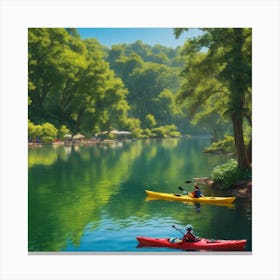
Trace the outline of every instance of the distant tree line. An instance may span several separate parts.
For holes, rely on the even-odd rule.
[[[39,135],[48,143],[57,136],[63,138],[63,133],[81,133],[89,137],[103,131],[108,131],[112,129],[127,130],[131,132],[133,137],[177,137],[182,134],[189,134],[208,133],[217,139],[222,138],[226,132],[230,133],[231,129],[229,121],[216,111],[215,107],[208,105],[207,110],[201,112],[199,117],[193,118],[190,102],[178,102],[181,95],[180,91],[185,85],[186,78],[192,81],[192,75],[182,76],[181,72],[186,63],[192,63],[192,58],[181,55],[182,47],[174,49],[159,45],[150,46],[140,41],[130,44],[113,45],[110,49],[103,46],[95,39],[82,40],[75,29],[51,28],[30,28],[28,32],[28,101],[29,137],[33,138]],[[213,99],[211,103],[216,104]]]

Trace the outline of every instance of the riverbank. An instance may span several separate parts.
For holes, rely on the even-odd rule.
[[[57,146],[62,145],[66,146],[83,145],[93,145],[102,143],[106,144],[110,143],[114,143],[122,141],[132,141],[135,139],[130,139],[114,140],[107,139],[103,140],[78,140],[60,141],[56,141],[49,143],[28,143],[28,147],[33,148],[46,146],[44,145],[50,145]]]
[[[194,178],[194,182],[195,182],[213,189],[218,190],[223,190],[223,193],[227,196],[246,197],[251,197],[252,193],[252,179],[242,180],[238,181],[228,189],[224,189],[219,185],[215,184],[211,178]]]

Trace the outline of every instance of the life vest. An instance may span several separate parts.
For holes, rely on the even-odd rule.
[[[191,232],[187,232],[184,236],[184,241],[195,241],[196,240],[196,236]]]
[[[201,193],[200,190],[197,190],[193,191],[193,195],[196,199],[197,198],[201,197]]]

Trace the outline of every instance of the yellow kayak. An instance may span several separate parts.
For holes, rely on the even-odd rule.
[[[199,198],[194,198],[191,193],[186,194],[168,193],[155,192],[153,191],[145,190],[146,193],[149,197],[154,198],[165,199],[169,200],[182,201],[188,202],[203,203],[213,203],[226,204],[231,203],[237,198],[235,197],[208,197],[204,196]]]

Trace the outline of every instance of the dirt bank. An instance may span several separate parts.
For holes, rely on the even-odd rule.
[[[223,191],[226,196],[246,197],[251,197],[252,193],[252,181],[251,179],[249,180],[242,180],[238,181],[228,189],[224,189]],[[194,181],[202,185],[218,190],[222,190],[221,186],[215,184],[211,178],[194,178]]]

